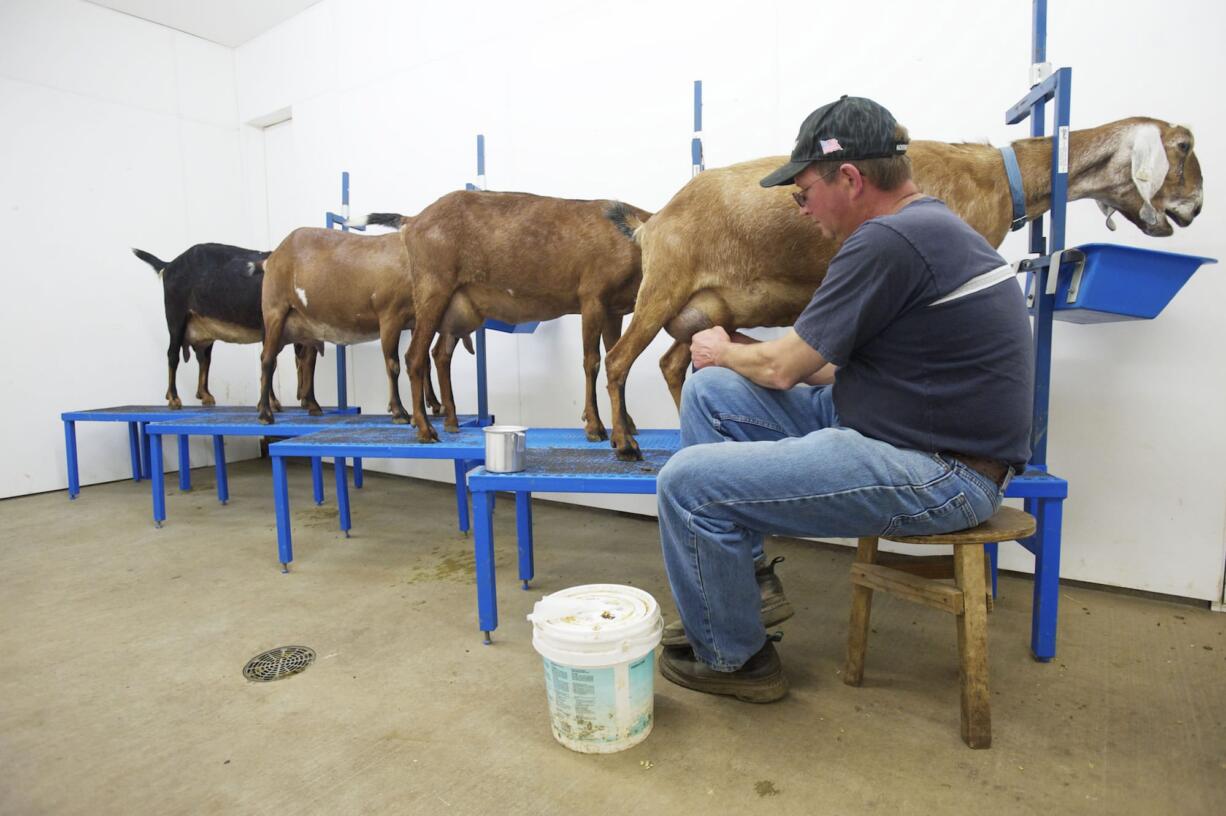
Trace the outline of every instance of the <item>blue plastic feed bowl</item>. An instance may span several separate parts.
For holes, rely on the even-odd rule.
[[[1066,264],[1059,277],[1053,317],[1060,320],[1081,323],[1088,323],[1155,318],[1197,269],[1204,263],[1215,263],[1217,259],[1108,244],[1088,244],[1076,248],[1085,254],[1085,265],[1079,281]],[[1077,283],[1074,298],[1069,299],[1070,286]]]

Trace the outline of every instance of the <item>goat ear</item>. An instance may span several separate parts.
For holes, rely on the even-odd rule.
[[[1139,216],[1144,223],[1155,224],[1158,220],[1158,214],[1152,203],[1153,198],[1163,185],[1170,167],[1160,129],[1157,125],[1145,124],[1136,127],[1131,152],[1131,169],[1132,179],[1143,201]]]

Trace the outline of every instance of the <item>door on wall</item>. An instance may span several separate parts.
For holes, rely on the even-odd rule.
[[[305,209],[302,180],[305,166],[299,159],[294,138],[293,119],[289,118],[263,127],[265,182],[267,201],[268,247],[274,250],[290,232],[300,226],[323,226],[326,204],[315,210]],[[317,362],[315,381],[316,398],[322,406],[335,405],[337,400],[336,378],[334,362],[337,358],[335,347],[328,347],[326,361]],[[298,400],[294,398],[297,385],[296,369],[291,349],[286,349],[278,358],[276,386],[283,405],[298,405]]]

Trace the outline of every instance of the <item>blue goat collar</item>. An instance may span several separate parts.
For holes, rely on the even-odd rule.
[[[1022,178],[1014,149],[1010,145],[999,148],[1003,158],[1009,186],[1012,203],[1012,219],[1010,230],[1015,231],[1019,230],[1026,225],[1027,221]]]

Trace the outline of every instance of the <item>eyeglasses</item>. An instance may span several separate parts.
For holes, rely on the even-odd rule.
[[[807,197],[808,191],[817,183],[816,182],[801,190],[790,193],[797,205],[803,209],[807,203]],[[819,176],[819,180],[825,182],[837,174],[841,166],[840,165],[824,175]]]

